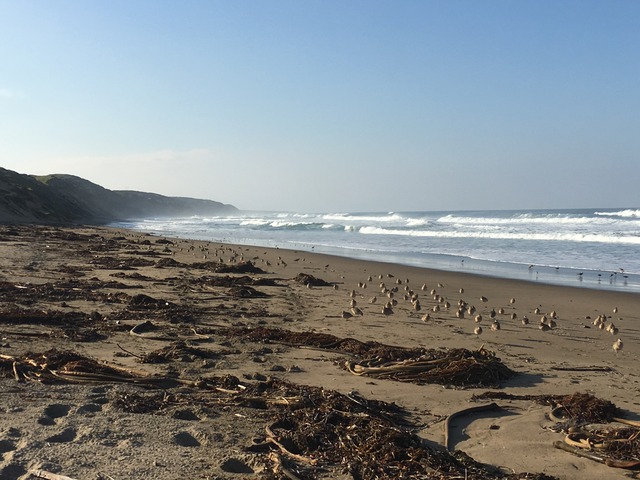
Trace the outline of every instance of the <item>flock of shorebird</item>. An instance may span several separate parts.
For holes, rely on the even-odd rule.
[[[419,294],[411,288],[409,279],[403,280],[397,279],[391,274],[387,274],[386,279],[394,283],[389,286],[384,282],[385,276],[378,275],[380,294],[370,297],[368,303],[372,305],[382,304],[380,311],[385,316],[394,315],[394,310],[399,304],[398,298],[409,304],[412,312],[420,312],[424,309],[429,310],[421,316],[421,320],[426,323],[431,321],[435,316],[454,310],[456,319],[465,319],[467,314],[476,324],[473,330],[473,334],[480,335],[484,332],[482,325],[486,315],[490,320],[490,330],[497,331],[502,328],[498,316],[509,315],[510,319],[514,321],[518,319],[518,315],[514,310],[508,315],[504,307],[488,310],[484,308],[485,315],[477,310],[475,305],[460,298],[454,305],[442,294],[435,288],[429,290],[426,284],[422,284],[420,291],[424,297],[423,302],[433,304],[428,308],[423,307]],[[229,246],[222,246],[209,252],[210,243],[197,249],[192,243],[187,249],[195,256],[199,254],[206,260],[213,252],[213,257],[231,263],[245,260],[244,254],[237,252]],[[534,315],[539,316],[538,328],[544,332],[556,329],[558,316],[557,311],[543,312],[537,306],[533,311]],[[349,309],[342,312],[341,317],[347,319],[364,315],[364,311],[359,307],[357,298],[365,296],[352,288],[349,292]],[[619,329],[605,314],[601,314],[593,320],[593,326],[614,336],[618,335]],[[368,284],[374,281],[371,275],[363,282],[358,282],[357,286],[359,290],[367,289]],[[613,350],[616,354],[622,350],[624,344],[619,337],[613,344]],[[520,320],[522,325],[530,325],[529,316],[524,315]],[[487,304],[489,300],[484,295],[477,298],[481,304]],[[282,258],[278,256],[277,265],[284,267],[288,266]],[[510,298],[509,303],[512,307],[516,302],[516,298]],[[436,288],[443,289],[445,285],[438,283]],[[460,295],[464,294],[464,288],[458,290]],[[262,262],[270,266],[269,262],[263,258]],[[614,307],[613,313],[618,314],[618,308]],[[339,288],[335,283],[334,288]]]
[[[380,313],[386,316],[394,315],[394,308],[399,306],[399,298],[404,302],[404,308],[410,310],[410,316],[425,309],[429,310],[420,317],[423,322],[428,323],[438,315],[442,318],[444,313],[453,311],[456,318],[460,319],[471,318],[476,323],[472,333],[480,336],[483,332],[482,324],[487,316],[490,321],[490,330],[497,331],[501,329],[500,318],[506,316],[514,321],[518,320],[518,314],[514,311],[508,313],[504,307],[489,309],[482,306],[482,313],[471,303],[461,298],[453,305],[438,289],[443,289],[445,285],[438,283],[436,288],[429,289],[426,284],[421,285],[419,294],[411,288],[409,279],[404,280],[396,279],[392,274],[386,274],[386,280],[393,279],[393,285],[386,285],[384,275],[378,275],[379,285],[379,293],[369,298],[368,303],[372,305],[381,305]],[[374,281],[373,277],[369,276],[366,282],[357,282],[358,290],[350,289],[348,293],[350,309],[342,311],[341,317],[345,319],[364,315],[363,310],[357,306],[359,297],[366,297],[359,290],[367,289],[368,284]],[[542,332],[551,331],[557,327],[558,313],[554,310],[545,313],[537,306],[532,313],[539,318],[538,327]],[[600,314],[593,322],[594,327],[609,333],[613,336],[618,336],[619,328],[613,324],[605,314]],[[623,342],[618,338],[613,344],[613,350],[616,354],[623,349]],[[523,315],[519,321],[524,326],[531,324],[528,315]],[[484,295],[477,298],[481,304],[486,304],[490,301]],[[516,298],[509,298],[509,304],[512,308],[516,302]],[[464,288],[458,290],[460,295],[464,294]],[[618,308],[614,307],[613,313],[618,314]],[[424,307],[421,301],[420,294],[423,295]]]

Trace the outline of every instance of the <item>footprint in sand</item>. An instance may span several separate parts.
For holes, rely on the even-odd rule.
[[[0,442],[0,480],[16,479],[23,475],[27,472],[24,467],[16,463],[12,463],[16,451],[23,447],[24,441],[20,441],[21,433],[18,429],[12,427],[0,433],[0,437],[4,438]]]
[[[43,415],[36,421],[42,425],[55,425],[57,419],[68,415],[71,408],[69,405],[61,404],[51,404],[44,409]]]
[[[77,434],[76,430],[70,427],[65,429],[61,432],[55,435],[48,437],[45,441],[52,443],[67,443],[72,441],[76,438]]]

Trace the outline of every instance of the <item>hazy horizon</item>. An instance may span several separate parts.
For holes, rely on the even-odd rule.
[[[4,69],[0,79],[0,167],[35,175],[60,173],[76,175],[110,189],[146,191],[165,195],[213,199],[249,211],[347,212],[615,208],[638,208],[637,182],[640,177],[640,112],[640,2],[583,0],[512,2],[505,0],[299,2],[292,0],[253,2],[139,0],[135,2],[12,1],[0,0],[0,53]]]

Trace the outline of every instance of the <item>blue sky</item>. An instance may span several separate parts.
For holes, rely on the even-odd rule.
[[[355,211],[608,207],[639,207],[637,185],[640,178],[640,2],[625,0],[581,0],[263,1],[194,1],[134,0],[118,1],[0,0],[0,166],[28,174],[73,173],[111,189],[132,189],[219,200],[248,210]]]

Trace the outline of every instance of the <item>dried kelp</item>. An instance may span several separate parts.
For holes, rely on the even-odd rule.
[[[141,377],[126,370],[106,365],[95,360],[72,351],[52,349],[41,353],[28,353],[19,357],[0,355],[0,376],[6,377],[13,377],[17,380],[36,380],[44,382],[61,381],[73,382],[96,381],[134,381]]]
[[[492,385],[497,385],[516,374],[500,361],[493,352],[482,348],[475,351],[470,351],[466,349],[452,349],[447,351],[435,350],[428,351],[418,357],[402,360],[390,360],[384,357],[379,357],[358,362],[346,361],[344,365],[347,370],[356,375],[363,375],[378,378],[385,378],[399,381],[417,383],[432,383],[464,387],[478,387]]]
[[[494,353],[482,348],[476,351],[471,351],[464,349],[438,349],[408,348],[386,345],[376,342],[362,342],[352,338],[341,339],[332,335],[312,332],[296,332],[274,328],[258,327],[256,328],[239,328],[217,329],[216,334],[228,336],[234,336],[257,342],[276,342],[294,346],[314,347],[349,354],[361,360],[356,361],[350,360],[343,363],[344,368],[355,374],[415,383],[433,383],[463,387],[495,386],[516,374],[503,363]]]
[[[98,257],[93,259],[88,262],[89,264],[97,266],[98,268],[116,270],[130,270],[139,267],[146,267],[154,265],[153,261],[140,258],[120,257],[105,256],[103,257]]]
[[[409,429],[397,422],[398,407],[392,404],[371,404],[358,395],[353,397],[319,389],[314,391],[307,387],[306,394],[310,400],[311,406],[292,409],[282,408],[275,421],[266,427],[266,440],[274,445],[277,456],[272,457],[276,474],[282,474],[283,463],[287,464],[287,469],[312,479],[316,472],[329,468],[337,468],[354,479],[406,479],[413,478],[446,479],[458,478],[475,479],[552,479],[544,474],[507,474],[496,468],[478,463],[461,452],[450,453],[442,449],[431,448]]]
[[[184,341],[177,341],[168,346],[150,352],[142,356],[140,360],[143,363],[166,363],[174,360],[189,361],[193,361],[197,359],[214,359],[219,357],[221,354],[207,349],[203,349],[189,345]]]
[[[555,416],[561,421],[571,421],[572,426],[578,424],[600,423],[608,423],[619,417],[621,413],[617,406],[611,402],[606,400],[600,399],[588,393],[575,393],[567,395],[518,395],[508,394],[504,392],[484,392],[484,393],[472,396],[472,400],[500,399],[507,400],[526,400],[533,401],[541,405],[547,405],[552,408]]]
[[[293,280],[297,282],[306,286],[319,287],[332,286],[333,284],[309,274],[305,273],[299,273]]]
[[[0,324],[6,324],[21,325],[32,324],[52,326],[79,326],[88,324],[96,318],[92,315],[77,311],[65,312],[57,310],[53,310],[25,309],[18,306],[10,306],[7,308],[0,310]]]
[[[214,262],[210,261],[208,262],[196,262],[189,265],[191,268],[207,270],[217,273],[255,274],[262,274],[266,273],[265,271],[256,266],[250,261],[241,262],[233,264],[228,264],[220,262]]]
[[[124,303],[131,297],[123,292],[104,292],[99,290],[122,290],[134,288],[139,288],[139,285],[130,285],[115,281],[104,281],[94,278],[89,280],[83,280],[75,279],[56,282],[49,282],[41,284],[16,284],[9,282],[0,282],[0,300],[29,304],[45,301],[66,301],[81,300],[111,303]]]

